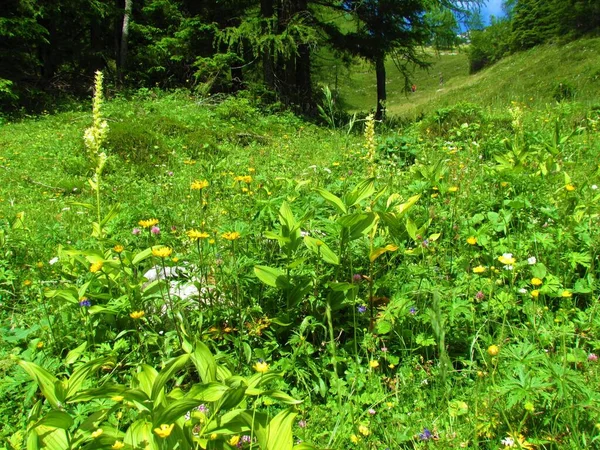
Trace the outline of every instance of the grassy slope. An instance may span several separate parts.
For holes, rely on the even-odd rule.
[[[535,48],[506,58],[495,65],[474,75],[468,74],[468,58],[465,51],[444,52],[439,55],[428,54],[432,65],[429,70],[417,70],[414,74],[414,82],[417,86],[417,93],[408,95],[403,92],[404,80],[391,61],[387,64],[388,111],[392,114],[412,118],[435,109],[465,101],[496,109],[503,108],[513,100],[540,108],[553,101],[552,95],[555,87],[559,82],[566,81],[576,89],[576,100],[589,105],[600,102],[600,38],[575,41],[565,45],[548,45]],[[375,102],[375,76],[373,68],[360,62],[350,70],[343,68],[329,56],[321,61],[322,82],[334,89],[336,71],[339,91],[344,105],[353,111],[373,109]],[[439,81],[439,72],[444,74],[444,86],[440,90]]]

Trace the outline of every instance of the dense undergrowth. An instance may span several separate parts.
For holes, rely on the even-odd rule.
[[[0,413],[5,448],[293,448],[521,448],[560,449],[594,448],[600,435],[598,401],[600,326],[598,295],[600,114],[586,105],[565,101],[534,110],[516,103],[493,114],[469,103],[441,109],[399,130],[366,119],[339,124],[335,131],[320,128],[287,114],[267,114],[246,97],[212,101],[144,91],[131,100],[115,99],[96,108],[94,131],[81,138],[92,121],[88,109],[5,125],[0,131],[2,191],[0,277],[2,315]],[[158,275],[175,271],[179,276],[165,280]]]

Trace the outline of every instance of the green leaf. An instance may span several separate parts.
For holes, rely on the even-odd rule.
[[[140,371],[135,375],[140,390],[145,393],[149,397],[151,397],[152,389],[155,380],[159,373],[152,367],[146,364],[142,364],[140,367],[141,371]]]
[[[85,402],[95,399],[111,398],[119,395],[123,395],[126,390],[125,386],[117,384],[106,384],[101,387],[80,390],[74,395],[68,399],[68,403]],[[147,400],[147,397],[144,399]]]
[[[88,362],[75,370],[69,379],[67,386],[67,393],[66,391],[67,400],[72,396],[77,393],[83,384],[90,373],[95,372],[99,368],[112,360],[110,357],[105,357],[103,358],[99,358]]]
[[[101,227],[103,227],[119,213],[121,205],[119,204],[115,204],[107,214],[105,215],[100,224]]]
[[[367,234],[375,224],[377,216],[373,213],[357,213],[344,216],[338,219],[338,223],[344,228],[348,229],[348,240],[351,241],[359,238]]]
[[[160,447],[153,433],[153,428],[152,423],[141,418],[129,426],[124,438],[124,443],[132,448],[142,448],[146,450],[159,450]]]
[[[273,240],[277,240],[282,244],[289,243],[290,239],[287,237],[285,237],[270,231],[265,231],[264,234],[265,238]]]
[[[35,424],[31,427],[32,429],[41,426],[45,426],[53,428],[59,428],[67,430],[73,425],[74,421],[69,414],[63,411],[54,410],[49,412],[41,419]]]
[[[285,288],[288,286],[287,277],[285,273],[279,269],[270,267],[257,265],[254,268],[255,275],[264,283],[272,287]]]
[[[396,251],[400,247],[390,244],[389,244],[384,247],[374,249],[371,253],[369,258],[371,262],[374,262],[378,257],[387,252],[392,252]]]
[[[280,219],[281,224],[285,226],[291,231],[295,230],[298,226],[298,224],[288,203],[288,202],[284,201],[281,206],[279,211]]]
[[[45,369],[34,363],[21,360],[17,364],[26,371],[29,375],[38,385],[44,396],[53,408],[60,409],[65,399],[57,395],[56,387],[57,383],[60,383],[57,378]]]
[[[160,413],[156,414],[153,420],[153,426],[158,427],[162,424],[169,424],[173,423],[182,417],[187,412],[195,408],[204,402],[206,400],[190,398],[182,398],[171,403],[164,409]]]
[[[185,366],[190,358],[190,354],[185,354],[178,357],[171,359],[165,366],[158,375],[154,381],[150,397],[155,402],[163,392],[164,385],[171,379],[172,379],[173,375]]]
[[[339,259],[337,255],[322,241],[318,239],[313,238],[309,236],[305,236],[304,241],[305,245],[313,252],[320,255],[322,259],[326,262],[330,264],[337,265],[339,264]]]
[[[297,416],[297,412],[290,408],[281,412],[270,421],[266,429],[266,438],[265,442],[260,442],[260,436],[257,436],[261,445],[261,449],[268,450],[292,450],[293,446],[293,436],[292,429],[295,417]]]
[[[87,347],[87,342],[84,342],[73,350],[69,351],[65,359],[65,363],[66,365],[70,365],[74,363],[83,353]]]
[[[194,351],[191,355],[191,359],[199,374],[201,379],[205,384],[216,380],[217,365],[213,355],[208,347],[202,341],[196,341]]]
[[[289,395],[279,390],[269,390],[263,392],[262,395],[287,405],[295,405],[299,404],[303,402],[303,400],[299,400],[295,399]]]
[[[64,429],[42,425],[35,428],[34,432],[38,435],[41,446],[44,450],[64,450],[70,448],[66,431]]]
[[[347,213],[347,209],[344,203],[340,198],[323,188],[318,188],[317,191],[325,200],[337,208],[339,212],[345,214]]]
[[[195,384],[190,390],[186,397],[191,398],[205,402],[215,402],[220,400],[223,396],[230,388],[223,384],[215,381],[210,383],[202,384]]]
[[[132,261],[132,265],[136,265],[140,263],[151,256],[152,254],[152,248],[148,248],[140,252],[135,255]]]
[[[363,200],[371,196],[375,191],[374,183],[374,179],[370,178],[361,182],[355,187],[353,191],[346,196],[345,201],[348,208],[349,208],[358,204]]]

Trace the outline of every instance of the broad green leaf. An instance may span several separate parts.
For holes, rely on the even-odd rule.
[[[399,218],[401,217],[413,207],[420,198],[422,196],[419,194],[409,198],[406,202],[396,207],[396,217]]]
[[[56,391],[56,384],[60,383],[57,378],[45,369],[34,363],[21,360],[17,364],[23,368],[38,385],[44,396],[53,408],[60,409],[64,402],[64,398],[60,397]]]
[[[135,255],[132,261],[132,265],[136,265],[140,263],[151,256],[152,254],[152,248],[148,248],[140,252]]]
[[[254,267],[254,271],[257,277],[264,283],[268,285],[273,287],[284,288],[288,286],[287,277],[285,273],[279,269],[270,267],[258,265]]]
[[[377,216],[373,213],[357,213],[355,214],[350,214],[342,217],[337,221],[342,227],[348,229],[348,240],[350,241],[358,239],[367,234],[375,224]]]
[[[269,423],[266,430],[267,438],[265,442],[261,444],[261,449],[268,450],[292,450],[294,443],[292,429],[297,412],[290,408],[281,412],[272,419]]]
[[[31,428],[35,428],[41,426],[46,426],[52,428],[56,428],[67,429],[71,427],[74,422],[70,415],[63,411],[54,410],[49,412]]]
[[[386,334],[392,331],[393,327],[391,323],[387,321],[383,320],[381,320],[377,322],[377,333],[380,334]]]
[[[288,203],[288,202],[284,201],[281,206],[279,211],[281,224],[285,226],[291,231],[295,230],[298,226],[298,224]]]
[[[208,347],[202,341],[196,341],[195,345],[194,352],[189,355],[199,374],[201,379],[205,384],[216,380],[217,365],[213,355]]]
[[[122,396],[126,390],[125,386],[117,384],[106,384],[100,387],[80,390],[75,394],[69,397],[68,403],[85,402],[95,399],[99,399],[112,398],[118,396]],[[143,400],[147,400],[146,396]]]
[[[242,415],[246,410],[236,409],[227,412],[209,423],[204,431],[203,429],[204,434],[222,434],[226,435],[241,434],[251,429],[243,418]]]
[[[186,414],[186,412],[190,411],[204,402],[205,401],[201,399],[187,398],[183,398],[170,403],[170,404],[153,418],[153,426],[158,427],[162,424],[170,424],[175,422]]]
[[[330,264],[337,265],[339,264],[339,259],[335,253],[322,241],[318,239],[313,238],[309,236],[305,236],[304,239],[305,245],[313,252],[321,256],[324,261]]]
[[[41,446],[44,450],[65,450],[70,448],[66,431],[64,429],[42,425],[35,428],[34,432],[38,435]]]
[[[262,395],[270,398],[284,404],[291,405],[296,405],[301,403],[304,401],[295,399],[287,394],[279,390],[269,390],[263,392]]]
[[[171,379],[173,378],[173,375],[185,366],[190,358],[190,354],[185,354],[178,357],[171,359],[165,366],[158,375],[154,381],[153,386],[152,384],[151,399],[155,402],[163,392],[164,385]]]
[[[139,389],[143,392],[149,397],[151,397],[152,389],[155,380],[159,373],[152,367],[143,363],[140,367],[141,371],[140,371],[135,375],[138,385]]]
[[[121,205],[117,203],[117,204],[113,205],[113,206],[109,212],[105,215],[100,224],[101,227],[103,227],[119,213]]]
[[[110,357],[105,357],[103,358],[99,358],[88,362],[75,370],[69,379],[67,386],[67,399],[78,392],[81,387],[90,373],[95,372],[99,368],[112,360]]]
[[[374,249],[371,253],[369,258],[371,262],[374,262],[378,257],[387,252],[392,252],[396,251],[400,247],[390,244],[389,244],[384,247]]]
[[[210,383],[202,384],[195,384],[190,390],[186,397],[191,398],[205,402],[215,402],[220,400],[226,392],[230,389],[227,385],[215,381]]]
[[[124,438],[124,443],[132,448],[142,448],[146,450],[159,450],[160,446],[153,432],[153,428],[152,423],[142,419],[140,419],[129,426]]]
[[[232,409],[238,406],[244,400],[246,392],[247,385],[241,384],[237,386],[229,389],[224,395],[221,400],[219,405],[219,409],[224,410]]]
[[[69,351],[65,359],[65,363],[66,365],[70,365],[77,361],[79,358],[83,353],[87,347],[87,342],[84,342],[73,350]]]
[[[264,234],[265,238],[273,240],[277,240],[281,243],[283,244],[288,243],[290,242],[290,238],[282,236],[276,233],[269,231],[265,231]]]
[[[347,206],[349,208],[358,204],[363,200],[371,196],[375,191],[374,183],[374,179],[370,178],[361,182],[355,187],[353,191],[348,194],[345,199],[345,203]]]
[[[345,214],[347,213],[347,209],[344,203],[340,198],[323,188],[318,188],[317,191],[325,200],[337,208],[339,212]]]
[[[415,223],[409,218],[407,218],[406,223],[406,228],[409,235],[413,240],[418,240],[416,239],[417,233],[417,227]]]

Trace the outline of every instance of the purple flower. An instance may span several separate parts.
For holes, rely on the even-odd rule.
[[[588,356],[588,361],[592,362],[596,362],[598,360],[598,356],[596,354],[592,353],[591,352]]]
[[[80,301],[79,302],[79,306],[82,307],[90,307],[91,305],[90,299],[84,298]]]
[[[478,291],[475,296],[476,299],[479,300],[483,300],[485,298],[485,294],[481,291]]]
[[[385,354],[388,350],[388,348],[384,346],[381,348],[382,353],[383,351]]]
[[[306,420],[303,419],[298,422],[298,426],[301,428],[306,428],[307,424]]]
[[[169,171],[168,174],[168,176],[173,176],[173,171]]]
[[[160,230],[159,227],[155,226],[154,225],[151,229],[151,233],[154,235],[158,235],[160,234]]]
[[[361,305],[357,307],[357,311],[362,314],[363,313],[365,313],[367,308],[365,307],[367,306]]]
[[[411,315],[415,315],[417,311],[415,307],[411,307],[409,311]]]
[[[368,411],[368,412],[370,415],[374,415],[376,414],[376,410],[372,408],[371,407]]]
[[[362,280],[362,275],[360,274],[354,274],[352,278],[353,282],[358,283]]]
[[[137,234],[138,236],[141,232],[140,228],[136,228],[138,227],[134,228],[133,227],[132,234],[137,236]]]
[[[432,438],[432,434],[430,430],[428,428],[424,428],[422,433],[419,434],[419,438],[422,440],[428,440]]]
[[[424,247],[428,247],[430,243],[431,242],[427,239],[426,239],[422,241],[422,246]]]
[[[199,411],[206,414],[207,412],[208,414],[208,407],[204,404],[202,404],[198,406],[197,409]]]

